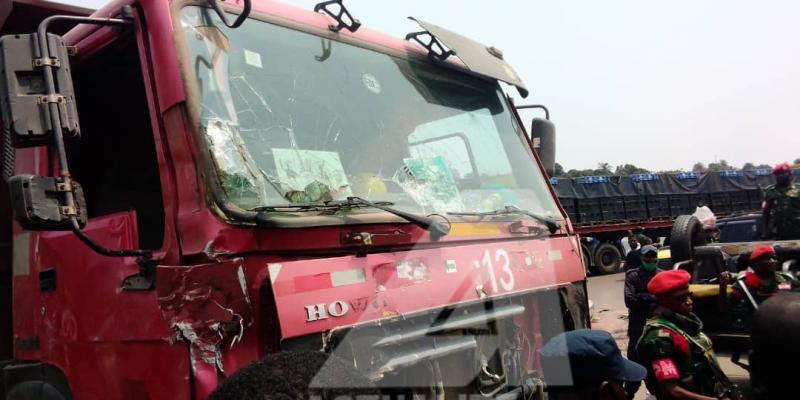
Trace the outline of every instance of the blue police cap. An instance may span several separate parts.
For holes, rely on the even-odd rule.
[[[617,344],[609,333],[604,331],[583,329],[562,333],[549,340],[540,351],[540,358],[545,379],[548,386],[593,388],[605,381],[630,382],[641,381],[646,377],[647,371],[643,366],[623,358]]]

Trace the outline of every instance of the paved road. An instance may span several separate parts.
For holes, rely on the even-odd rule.
[[[624,286],[624,273],[618,274],[590,277],[588,281],[588,295],[593,304],[594,310],[592,324],[592,328],[609,331],[617,342],[624,355],[628,340],[626,335],[627,323],[627,309],[624,304],[623,292]],[[718,358],[723,369],[730,379],[737,383],[746,390],[749,385],[747,372],[738,366],[730,362],[729,354],[719,353]],[[637,400],[649,398],[643,385],[636,397]]]

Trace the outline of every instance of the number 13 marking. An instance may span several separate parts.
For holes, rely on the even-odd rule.
[[[494,261],[492,258],[489,250],[485,250],[482,260],[482,264],[488,271],[493,294],[499,292],[498,287],[498,280],[495,271],[495,266],[494,262],[500,263],[500,268],[503,275],[499,280],[499,284],[502,289],[507,292],[514,289],[515,281],[513,272],[510,265],[510,259],[506,250],[502,249],[497,249],[494,253]]]

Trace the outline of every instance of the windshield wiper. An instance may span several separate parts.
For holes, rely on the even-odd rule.
[[[344,209],[368,207],[378,209],[400,217],[426,230],[430,233],[431,239],[435,241],[448,234],[450,230],[449,226],[430,217],[418,215],[402,211],[391,207],[394,203],[386,201],[378,201],[372,202],[359,197],[349,197],[344,201],[333,201],[322,203],[307,203],[257,207],[249,210],[259,212],[291,212],[320,211],[335,211]]]
[[[549,217],[540,215],[527,210],[521,209],[512,205],[506,205],[504,208],[485,212],[448,212],[447,215],[460,216],[489,216],[510,215],[514,214],[519,215],[525,215],[543,223],[546,225],[551,234],[554,234],[561,226],[559,221]]]
[[[336,211],[345,209],[371,207],[373,206],[356,202],[338,201],[328,201],[330,202],[318,203],[298,203],[279,205],[261,206],[250,209],[249,211],[262,212],[295,212],[318,211]],[[394,203],[386,201],[377,201],[373,204],[380,206],[392,206]]]

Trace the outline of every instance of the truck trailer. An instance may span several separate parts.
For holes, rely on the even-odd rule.
[[[761,210],[764,188],[775,183],[770,169],[755,169],[700,173],[696,172],[638,174],[627,176],[591,176],[576,178],[550,178],[551,182],[577,233],[581,235],[585,263],[592,272],[603,274],[619,271],[625,254],[621,243],[627,236],[629,231],[641,232],[652,238],[668,238],[675,219],[681,215],[691,215],[699,206],[707,206],[719,217],[751,213]]]

